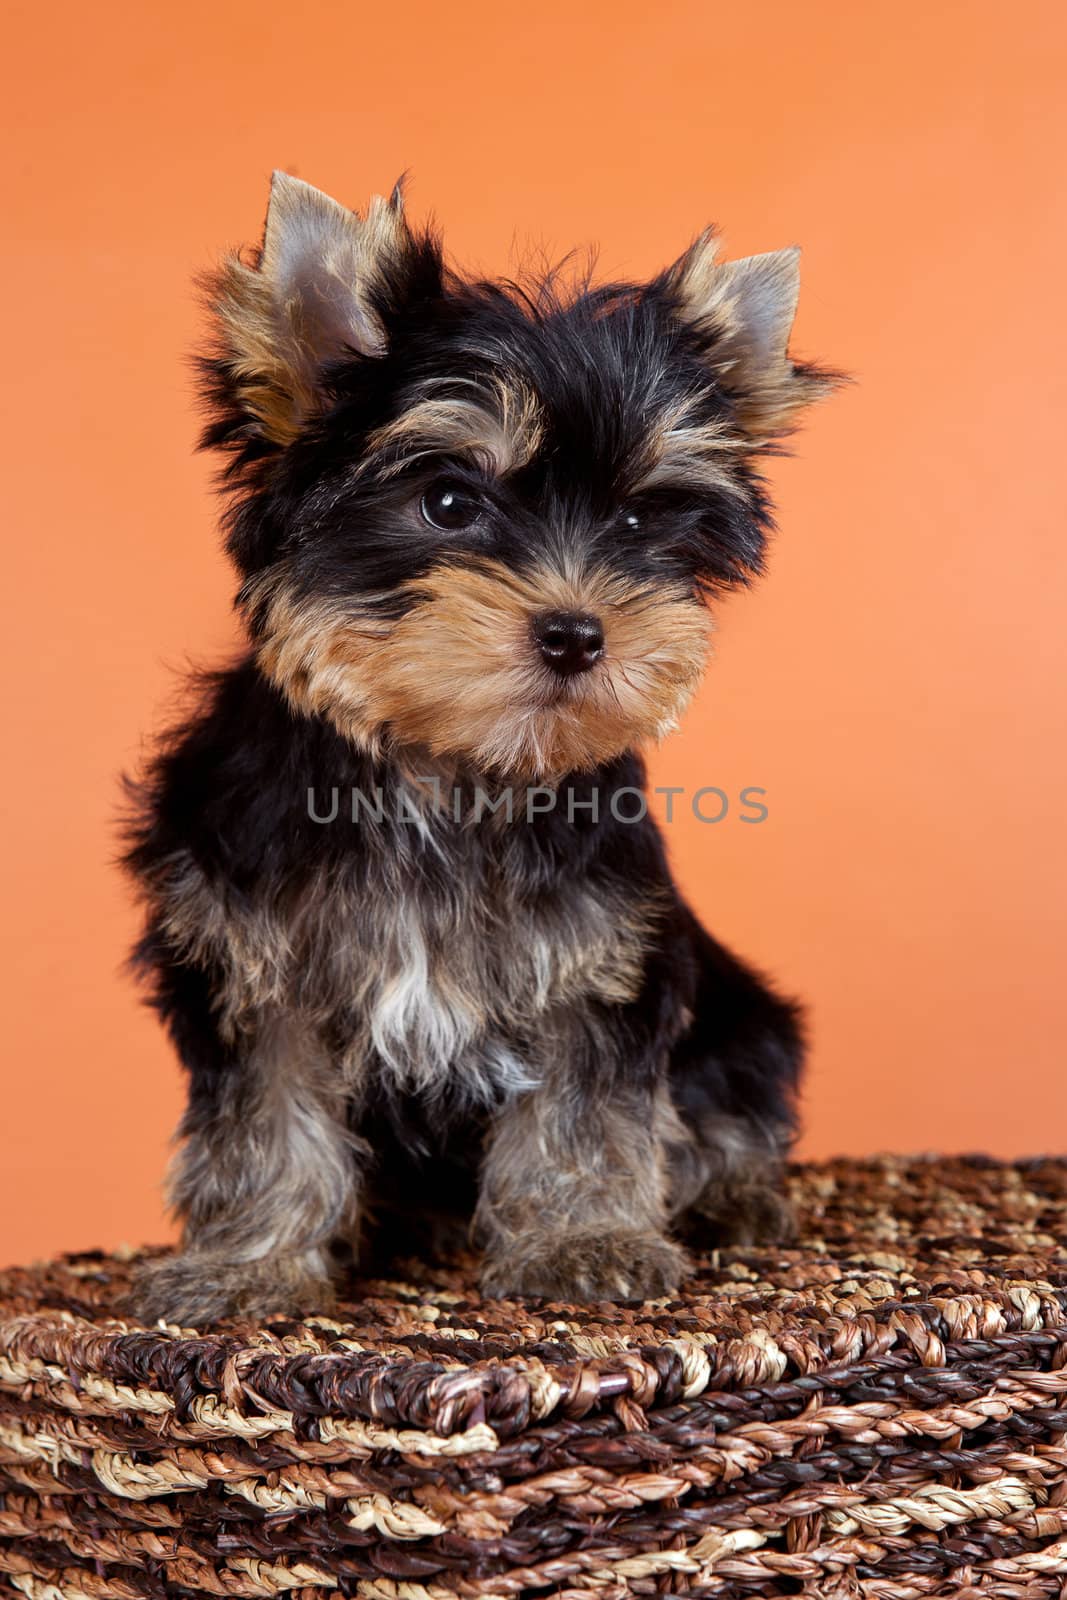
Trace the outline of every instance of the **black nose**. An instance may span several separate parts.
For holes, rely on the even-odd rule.
[[[540,649],[544,662],[563,677],[589,671],[604,653],[604,636],[602,626],[598,619],[586,613],[559,611],[549,611],[534,617],[532,628],[533,637]]]

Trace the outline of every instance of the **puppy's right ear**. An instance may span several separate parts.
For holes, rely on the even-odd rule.
[[[222,415],[204,442],[242,449],[259,440],[259,449],[289,444],[321,404],[323,364],[347,354],[380,356],[386,345],[382,311],[417,247],[403,217],[399,184],[389,200],[374,197],[364,218],[297,178],[274,172],[262,247],[250,265],[234,254],[205,283],[206,296],[216,324],[216,349],[206,363],[210,399]]]

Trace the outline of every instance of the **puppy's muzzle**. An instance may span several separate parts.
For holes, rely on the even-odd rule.
[[[569,677],[590,671],[603,656],[605,643],[603,628],[599,619],[589,613],[554,610],[538,614],[531,623],[532,638],[545,664],[560,677]]]

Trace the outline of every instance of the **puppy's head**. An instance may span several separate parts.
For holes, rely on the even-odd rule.
[[[241,595],[261,668],[300,712],[325,718],[367,750],[421,749],[502,774],[548,779],[595,765],[672,728],[699,679],[708,646],[707,596],[759,572],[770,515],[755,463],[829,381],[786,353],[799,285],[796,250],[719,264],[712,235],[703,234],[676,264],[648,284],[565,288],[552,279],[534,289],[462,280],[445,268],[437,239],[407,227],[398,191],[359,216],[296,179],[275,175],[262,248],[251,263],[233,257],[208,284],[217,344],[204,366],[213,416],[204,441],[227,452],[236,489],[228,545],[244,579]]]

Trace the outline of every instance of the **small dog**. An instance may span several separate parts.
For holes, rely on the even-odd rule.
[[[251,642],[244,660],[204,681],[197,714],[168,739],[139,785],[126,860],[147,901],[147,927],[134,955],[191,1080],[169,1195],[184,1228],[181,1251],[143,1270],[134,1301],[143,1318],[194,1325],[232,1314],[259,1316],[327,1304],[343,1247],[371,1223],[432,1246],[461,1218],[484,1245],[484,1291],[572,1300],[659,1297],[678,1286],[687,1258],[669,1230],[688,1216],[725,1244],[780,1235],[789,1222],[779,1177],[792,1132],[801,1047],[797,1010],[705,932],[674,887],[656,825],[640,811],[645,773],[636,749],[674,726],[706,663],[709,597],[760,572],[771,513],[756,463],[832,378],[786,353],[799,284],[795,249],[724,264],[706,233],[670,268],[644,285],[464,282],[444,265],[439,239],[406,223],[399,189],[360,216],[296,179],[276,174],[259,253],[229,259],[207,283],[216,343],[201,364],[211,417],[202,443],[226,454],[228,551],[242,579],[237,602]],[[346,810],[323,822],[330,793]]]

